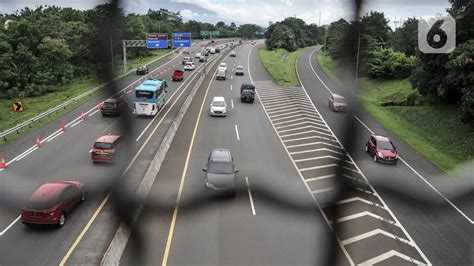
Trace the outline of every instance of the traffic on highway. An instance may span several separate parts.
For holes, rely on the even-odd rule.
[[[51,6],[54,1],[43,0],[35,7],[11,1],[0,13],[0,52],[0,104],[9,106],[0,110],[3,139],[0,150],[0,265],[386,265],[471,265],[474,261],[474,202],[472,117],[469,87],[472,63],[472,31],[466,30],[467,20],[474,18],[474,6],[461,0],[419,4],[426,10],[418,15],[395,4],[349,1],[347,6],[322,1],[269,3],[262,1],[231,3],[222,0],[136,3],[119,1],[92,3],[87,1]],[[457,25],[457,45],[449,50],[452,26]],[[244,6],[269,13],[241,13]],[[416,40],[417,34],[424,34],[424,23],[432,23],[424,38]],[[426,19],[434,9],[438,14],[434,23]],[[443,72],[434,69],[443,62]]]

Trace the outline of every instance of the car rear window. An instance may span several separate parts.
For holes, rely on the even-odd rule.
[[[107,107],[115,107],[115,105],[116,107],[115,102],[104,102],[104,106]]]
[[[237,66],[237,70],[243,70],[243,67],[241,66]]]
[[[113,147],[112,143],[101,142],[97,142],[94,144],[94,148],[99,149],[112,149]]]
[[[29,201],[25,204],[25,207],[29,209],[39,210],[43,210],[52,208],[54,206],[56,202],[54,200],[50,200],[50,201],[39,202]]]
[[[334,102],[339,103],[345,103],[346,102],[344,98],[340,98],[336,97],[335,99],[334,97]]]

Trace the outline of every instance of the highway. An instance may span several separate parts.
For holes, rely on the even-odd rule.
[[[145,78],[152,76],[168,80],[168,102],[156,117],[132,117],[131,134],[126,136],[128,144],[123,151],[123,155],[119,163],[113,165],[93,164],[90,159],[90,151],[94,142],[99,136],[111,133],[120,133],[120,117],[103,117],[97,107],[107,96],[99,96],[68,112],[53,122],[49,123],[2,150],[2,154],[7,158],[8,167],[0,172],[1,207],[0,226],[0,265],[48,265],[59,264],[90,222],[99,206],[101,206],[110,186],[119,180],[126,169],[128,174],[127,185],[130,190],[135,189],[168,128],[187,94],[199,77],[198,71],[203,67],[201,63],[196,63],[196,71],[185,73],[185,80],[181,82],[171,82],[172,69],[181,68],[183,53],[171,55],[151,66],[151,72],[147,77],[131,75],[117,83],[122,92],[116,96],[126,100],[131,115],[133,88]],[[19,222],[20,209],[38,186],[47,181],[66,178],[76,179],[85,182],[89,198],[67,217],[66,225],[62,229],[48,228],[28,228]],[[81,256],[83,260],[75,263],[90,263],[95,258],[97,263],[107,247],[107,239],[102,239],[104,243],[98,243],[92,248],[94,253]],[[196,52],[201,49],[201,43],[197,42],[188,50]],[[34,146],[36,137],[41,140],[41,147]],[[111,231],[119,223],[111,221]],[[65,131],[60,130],[60,123],[65,123]],[[208,64],[214,59],[216,55],[211,55]],[[80,119],[83,113],[86,119]],[[102,244],[103,250],[99,249]]]

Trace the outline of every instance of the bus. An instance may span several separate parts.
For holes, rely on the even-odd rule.
[[[157,79],[147,79],[135,88],[134,103],[134,113],[138,115],[143,115],[152,116],[156,115],[161,108],[165,105],[166,99],[167,88],[168,86],[165,80]]]

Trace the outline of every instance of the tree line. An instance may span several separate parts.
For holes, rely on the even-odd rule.
[[[108,18],[112,13],[112,6],[108,4],[96,5],[93,9],[84,11],[54,6],[40,6],[34,9],[27,7],[12,14],[0,14],[0,98],[19,98],[43,95],[47,93],[64,90],[73,79],[94,76],[105,67],[99,63],[105,55],[98,53],[96,48],[103,34],[100,30],[102,25],[108,24]],[[122,40],[144,40],[147,33],[168,33],[170,39],[172,32],[191,32],[193,39],[201,39],[200,31],[220,31],[220,37],[233,37],[254,38],[257,31],[263,31],[262,27],[252,24],[247,24],[238,26],[234,23],[227,25],[223,22],[219,22],[215,25],[192,20],[184,22],[180,13],[164,9],[154,10],[149,9],[146,14],[125,14],[124,9],[119,9],[117,22],[113,26],[113,35],[109,36],[112,48],[115,65],[120,65],[122,58]],[[128,57],[136,58],[148,55],[150,51],[144,48],[127,49]]]
[[[265,34],[267,47],[271,49],[283,48],[289,51],[294,51],[299,48],[326,43],[325,51],[331,58],[341,62],[356,62],[357,49],[359,45],[359,75],[377,79],[401,79],[408,78],[413,86],[424,96],[423,102],[434,104],[459,104],[459,118],[466,123],[474,123],[474,4],[468,0],[449,0],[452,6],[446,11],[456,19],[456,49],[451,54],[424,54],[418,50],[418,21],[415,17],[405,21],[402,26],[393,30],[389,26],[389,21],[382,12],[371,12],[354,21],[349,22],[343,19],[333,22],[326,26],[308,25],[299,19],[291,17],[270,26]],[[418,101],[407,101],[407,104],[416,105]],[[351,31],[357,34],[347,34]],[[351,52],[348,54],[348,46]]]

